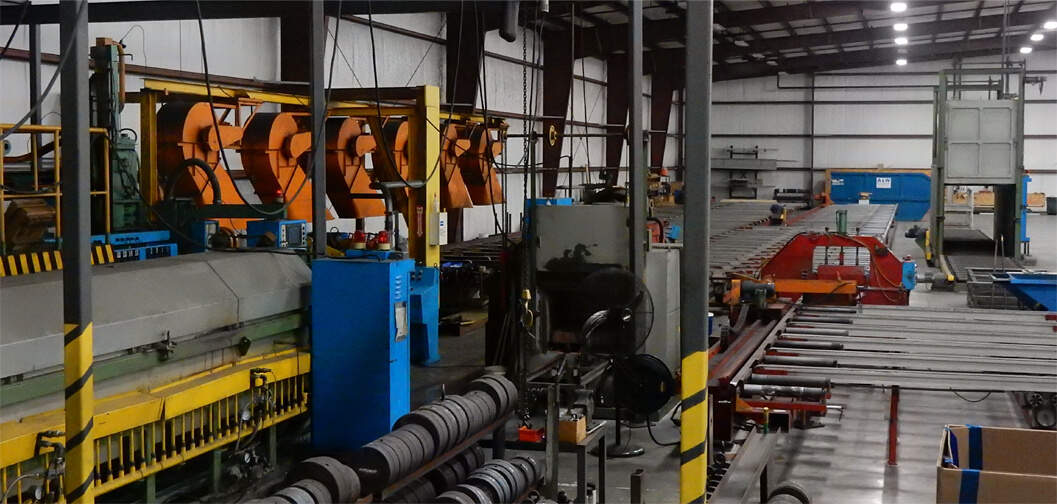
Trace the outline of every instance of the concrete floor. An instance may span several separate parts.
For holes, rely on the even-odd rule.
[[[776,481],[791,480],[803,485],[812,496],[815,503],[923,503],[935,501],[935,465],[939,452],[941,428],[946,424],[973,424],[993,426],[1024,427],[1024,422],[1010,394],[993,394],[982,399],[982,394],[964,394],[964,399],[947,392],[903,391],[900,402],[897,466],[887,465],[887,439],[890,396],[888,391],[856,388],[834,389],[831,403],[844,406],[843,414],[824,417],[822,428],[790,432],[780,441],[776,455]],[[631,430],[631,442],[647,448],[646,455],[632,459],[615,459],[608,462],[607,501],[617,503],[630,502],[629,483],[631,473],[637,469],[646,470],[644,501],[652,503],[678,502],[679,457],[676,447],[659,447],[651,441],[645,428]],[[458,390],[461,384],[480,373],[480,364],[483,360],[483,334],[441,339],[442,363],[432,368],[415,368],[413,372],[414,404],[421,404],[439,395],[440,383],[446,383],[450,390]],[[1031,214],[1028,220],[1031,249],[1038,261],[1035,269],[1057,271],[1057,216]],[[911,305],[934,307],[966,307],[965,292],[931,292],[927,286],[919,285],[911,296]],[[919,270],[928,270],[920,249],[910,240],[903,237],[903,232],[913,224],[900,222],[895,227],[893,249],[899,256],[910,255],[919,263]],[[575,455],[562,454],[559,489],[575,496]],[[678,429],[666,419],[653,427],[654,434],[662,443],[678,439]],[[597,467],[593,458],[589,457],[587,471],[590,481],[594,481]],[[987,228],[991,215],[979,215],[980,228]]]

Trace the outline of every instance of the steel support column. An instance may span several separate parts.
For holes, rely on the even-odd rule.
[[[888,465],[897,465],[898,422],[898,409],[900,394],[900,390],[898,386],[894,386],[891,390],[888,438]]]
[[[41,71],[42,59],[40,33],[40,26],[36,24],[28,25],[29,49],[30,57],[29,62],[30,66],[29,73],[29,85],[30,103],[36,102],[41,97]],[[39,157],[38,151],[41,145],[42,135],[35,134],[31,136],[31,150],[35,160]],[[39,107],[32,113],[30,123],[38,125],[42,123],[42,113]]]
[[[475,107],[480,79],[481,62],[483,57],[485,33],[477,12],[447,12],[446,55],[446,99],[455,112],[471,114]]]
[[[556,196],[558,175],[561,161],[564,128],[569,105],[569,99],[573,77],[572,40],[563,32],[553,32],[545,30],[543,34],[543,76],[543,118],[542,197],[551,198]]]
[[[484,55],[485,27],[476,8],[472,13],[461,8],[459,13],[451,12],[447,13],[446,52],[446,99],[452,110],[456,112],[472,114],[476,104],[480,82],[482,59]],[[455,243],[463,240],[463,208],[448,208],[448,243]]]
[[[624,130],[627,123],[628,97],[628,54],[618,54],[609,57],[607,61],[606,106],[606,130],[607,136],[605,140],[605,154],[606,178],[609,185],[616,186],[619,182],[619,168],[621,164],[625,143]]]
[[[685,99],[686,135],[696,141],[686,143],[686,163],[684,175],[685,227],[684,251],[680,265],[682,389],[683,409],[681,437],[680,503],[704,502],[706,497],[707,470],[710,453],[707,437],[708,413],[707,381],[708,377],[707,343],[709,279],[709,211],[711,195],[710,156],[710,124],[712,65],[712,30],[700,28],[713,26],[713,1],[687,2],[686,94]]]
[[[60,2],[60,39],[67,62],[61,70],[61,162],[63,167],[61,216],[64,224],[62,232],[64,324],[65,427],[66,469],[63,492],[68,503],[94,503],[95,454],[92,431],[94,411],[93,347],[90,260],[90,163],[92,156],[90,149],[89,121],[88,16],[87,0]]]
[[[650,168],[657,169],[664,166],[664,156],[666,148],[667,133],[672,110],[673,94],[676,88],[677,78],[675,74],[678,70],[677,61],[664,57],[664,64],[657,69],[652,75],[650,114]]]
[[[325,95],[325,68],[324,57],[327,34],[325,23],[323,0],[312,0],[310,10],[310,15],[306,24],[309,31],[309,52],[311,113],[312,128],[311,171],[308,175],[313,179],[312,190],[312,226],[313,252],[316,257],[326,256],[326,175],[325,148],[319,148],[323,145],[326,110]]]
[[[628,135],[629,153],[629,180],[628,197],[630,218],[629,223],[629,264],[631,271],[641,278],[644,272],[645,255],[647,244],[646,216],[647,208],[647,168],[645,154],[643,118],[644,107],[643,86],[642,1],[636,0],[629,2],[629,30],[628,34],[629,60],[629,131]]]

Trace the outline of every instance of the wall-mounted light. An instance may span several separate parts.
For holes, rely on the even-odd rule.
[[[904,45],[908,44],[908,39],[905,37],[899,37],[894,40],[894,42],[898,45]]]
[[[907,4],[903,2],[894,2],[890,4],[890,9],[894,12],[904,12],[907,8]]]
[[[902,58],[896,60],[896,65],[900,66],[904,66],[907,65],[907,60]]]
[[[1032,52],[1032,47],[1028,46],[1025,46],[1020,48],[1020,53],[1024,54],[1028,54]]]
[[[905,23],[896,23],[893,27],[895,31],[900,32],[906,31],[908,29],[908,25]]]
[[[1040,33],[1036,33],[1032,35],[1031,35],[1030,39],[1033,41],[1039,41],[1043,40],[1044,36],[1044,35]]]

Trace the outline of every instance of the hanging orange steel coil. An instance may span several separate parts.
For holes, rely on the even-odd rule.
[[[218,180],[224,203],[242,204],[235,191],[234,184],[227,171],[219,167],[220,150],[237,144],[243,136],[243,128],[218,121],[221,141],[217,142],[217,134],[209,102],[170,102],[161,107],[157,114],[158,144],[158,172],[167,179],[177,176],[175,172],[185,160],[196,158],[203,160],[212,168]],[[199,206],[211,203],[215,200],[206,173],[192,168],[185,168],[189,173],[180,176],[172,196],[193,198]]]
[[[384,215],[385,209],[384,202],[380,199],[355,198],[356,195],[379,194],[376,190],[370,188],[371,180],[364,166],[364,155],[375,150],[376,142],[372,135],[364,132],[364,123],[363,119],[345,118],[329,118],[326,123],[326,158],[327,194],[338,216],[344,218],[364,218]]]
[[[441,187],[440,196],[440,202],[443,209],[447,210],[459,208],[471,208],[473,203],[459,166],[459,158],[466,153],[470,146],[470,140],[463,137],[465,133],[465,127],[448,122],[443,126],[444,132],[441,143],[440,160]]]
[[[466,153],[459,157],[459,167],[474,205],[484,205],[502,203],[504,199],[502,188],[498,179],[494,161],[502,152],[503,144],[492,137],[492,132],[481,124],[467,125],[470,144]]]
[[[241,157],[244,168],[258,196],[263,203],[288,203],[287,218],[312,221],[312,181],[306,181],[306,174],[298,160],[310,149],[312,140],[310,131],[300,132],[295,115],[288,113],[257,113],[247,125],[242,140]]]

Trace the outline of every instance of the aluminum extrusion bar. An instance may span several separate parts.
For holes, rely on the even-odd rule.
[[[1033,358],[1057,351],[1057,345],[1007,344],[998,344],[991,342],[947,341],[933,341],[900,337],[880,338],[853,336],[839,336],[808,334],[791,334],[787,332],[779,341],[804,342],[825,342],[843,345],[843,350],[873,352],[882,352],[895,351],[915,353],[927,353],[951,355],[1021,358]]]
[[[834,385],[884,387],[898,386],[905,389],[975,391],[1024,391],[1057,392],[1057,381],[1050,377],[1040,377],[1017,375],[971,373],[954,373],[900,370],[877,370],[768,365],[757,367],[756,371],[782,372],[789,376],[804,376],[830,379]]]
[[[1026,359],[967,356],[949,356],[934,354],[922,354],[903,352],[870,352],[837,350],[781,349],[784,356],[787,352],[803,358],[823,358],[836,360],[840,368],[856,367],[915,369],[926,371],[987,372],[1033,375],[1057,377],[1057,349],[1050,350],[1049,355],[1041,354],[1039,359]],[[893,349],[899,348],[893,344]]]
[[[829,314],[838,313],[861,319],[893,319],[905,322],[909,320],[961,320],[970,319],[980,321],[986,321],[1031,323],[1051,327],[1057,326],[1056,314],[1052,312],[1027,311],[985,310],[966,308],[930,308],[903,306],[889,306],[874,305],[870,306],[846,307],[804,306],[799,311],[804,314],[815,313],[825,313]]]
[[[838,326],[814,327],[796,327],[791,323],[783,334],[792,337],[837,336],[857,337],[879,341],[888,341],[895,345],[903,339],[944,343],[960,342],[965,341],[978,344],[1013,345],[1024,345],[1057,346],[1057,341],[1052,337],[1048,338],[1044,335],[1017,336],[999,333],[966,333],[962,334],[954,333],[944,333],[936,331],[920,331],[884,329],[857,329],[853,331],[842,329]]]

